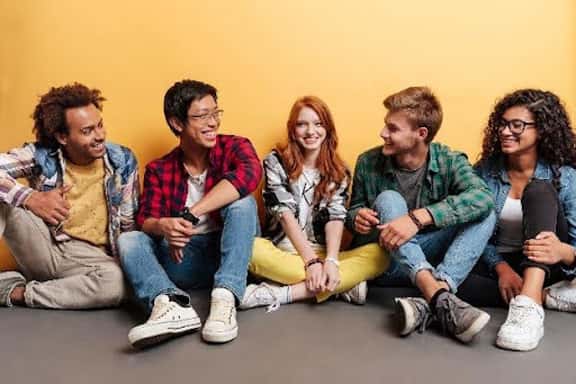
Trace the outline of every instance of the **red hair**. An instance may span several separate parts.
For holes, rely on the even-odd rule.
[[[333,194],[339,185],[344,182],[348,175],[348,171],[345,164],[338,154],[337,151],[338,140],[333,119],[328,107],[320,98],[313,96],[305,96],[295,101],[291,109],[287,123],[288,141],[285,145],[281,145],[277,146],[277,150],[282,158],[285,169],[290,180],[295,180],[302,174],[304,158],[303,150],[296,140],[296,127],[300,111],[305,107],[312,109],[318,116],[322,125],[326,131],[326,137],[321,146],[319,155],[317,159],[317,168],[320,174],[320,181],[315,191],[314,200],[317,204],[322,198],[329,199]],[[335,184],[336,188],[330,188],[331,183]]]

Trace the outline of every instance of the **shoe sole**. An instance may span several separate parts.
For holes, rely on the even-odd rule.
[[[395,299],[395,312],[397,316],[399,322],[400,336],[407,336],[412,333],[408,327],[409,322],[414,323],[415,321],[415,317],[414,312],[411,305],[407,304],[404,299]]]
[[[184,324],[173,325],[167,327],[164,325],[149,326],[141,329],[136,329],[136,332],[130,332],[128,336],[130,344],[135,348],[140,349],[152,346],[184,334],[192,332],[200,328],[201,322],[199,318],[195,318]]]
[[[209,343],[219,344],[226,343],[235,339],[238,335],[238,325],[235,328],[227,332],[221,332],[213,333],[202,331],[202,336],[203,340]]]
[[[471,325],[468,329],[461,333],[454,336],[463,343],[468,343],[472,341],[477,334],[482,331],[482,329],[486,326],[490,319],[490,315],[484,312],[471,324]]]
[[[516,342],[512,340],[508,340],[504,338],[497,337],[496,344],[499,348],[507,350],[518,351],[524,352],[529,351],[536,349],[539,343],[543,336],[543,331],[539,337],[538,337],[536,341],[529,343]]]

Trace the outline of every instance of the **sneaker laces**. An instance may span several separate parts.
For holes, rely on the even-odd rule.
[[[149,320],[157,320],[165,316],[175,308],[177,304],[175,302],[171,301],[165,302],[160,301],[157,303],[155,302],[154,306],[153,306]]]
[[[228,323],[231,316],[231,313],[234,307],[234,301],[230,301],[225,299],[219,298],[213,298],[211,303],[210,316],[209,315],[210,320],[217,321],[225,323]]]
[[[452,300],[443,300],[437,304],[436,315],[440,321],[443,334],[453,333],[456,325],[456,315],[455,313],[460,306],[456,301]]]
[[[266,306],[266,313],[274,312],[274,311],[278,310],[281,304],[280,298],[278,296],[276,291],[276,287],[270,285],[264,282],[259,285],[253,292],[253,296],[258,306],[264,305],[267,303],[271,303]]]
[[[527,303],[518,303],[516,302],[509,306],[509,314],[505,322],[513,325],[524,326],[525,324],[533,322],[534,313],[539,317],[541,316],[536,310],[534,306]]]
[[[430,310],[424,305],[420,303],[416,303],[415,306],[416,310],[418,311],[418,315],[421,320],[419,325],[416,328],[417,332],[421,334],[427,329],[432,322],[433,322],[434,318]]]

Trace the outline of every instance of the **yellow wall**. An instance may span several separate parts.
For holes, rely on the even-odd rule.
[[[0,0],[0,107],[1,151],[32,139],[30,114],[39,96],[51,86],[76,81],[100,88],[108,99],[104,112],[109,139],[132,146],[142,164],[169,150],[175,141],[162,119],[162,95],[173,82],[186,77],[210,82],[220,90],[220,105],[226,111],[221,131],[251,137],[261,156],[284,137],[284,124],[290,105],[297,96],[314,93],[326,100],[334,114],[342,145],[341,153],[351,166],[360,151],[377,144],[384,111],[381,105],[384,96],[407,86],[425,84],[434,88],[443,103],[446,118],[437,138],[476,157],[480,143],[480,131],[495,99],[511,89],[530,86],[550,89],[563,97],[572,116],[576,105],[575,3],[570,0],[489,0],[470,2],[454,0],[416,1],[359,0],[342,2],[326,0],[292,0],[284,2],[265,0],[216,1],[171,0],[162,2],[150,1]],[[0,257],[0,268],[7,265],[6,250]]]

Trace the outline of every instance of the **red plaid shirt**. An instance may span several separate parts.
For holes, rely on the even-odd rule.
[[[184,208],[188,192],[188,175],[183,165],[183,154],[181,148],[177,147],[163,157],[152,161],[146,166],[143,191],[140,200],[140,206],[136,221],[140,227],[147,218],[176,217]],[[249,140],[242,137],[230,135],[217,135],[216,144],[211,150],[205,185],[205,194],[209,191],[222,179],[228,180],[237,190],[242,198],[256,189],[261,179],[262,171],[259,159],[253,146]],[[213,212],[217,218],[219,212]]]

